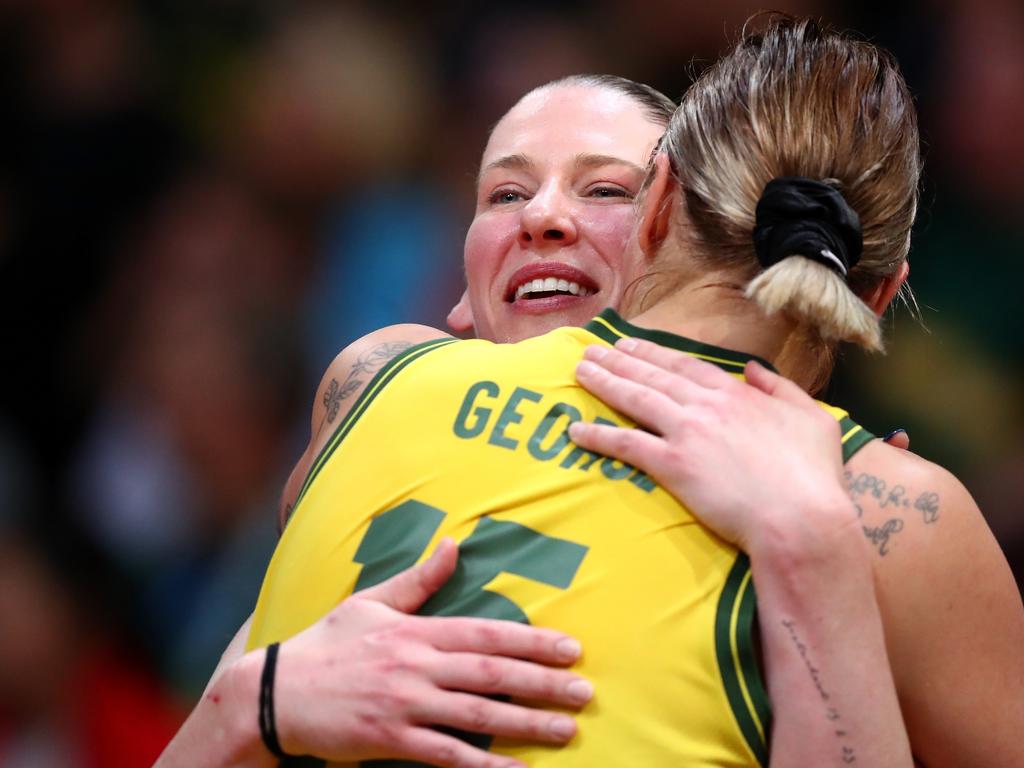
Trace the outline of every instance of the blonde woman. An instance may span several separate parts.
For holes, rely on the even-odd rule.
[[[767,724],[758,707],[749,636],[744,635],[742,557],[671,510],[664,488],[690,499],[719,533],[747,549],[757,581],[769,687],[778,702],[799,697],[830,724],[823,740],[810,741],[806,728],[780,713],[772,729],[776,757],[832,747],[835,762],[909,765],[910,753],[899,729],[871,731],[871,712],[900,721],[894,695],[864,675],[822,670],[848,630],[868,638],[858,672],[885,664],[882,634],[862,532],[880,529],[893,506],[920,516],[920,534],[904,535],[906,562],[877,558],[872,563],[896,680],[917,757],[927,765],[1016,764],[1024,616],[1006,564],[962,485],[933,465],[865,438],[855,424],[843,431],[857,512],[843,493],[835,451],[803,454],[782,485],[776,468],[790,460],[767,447],[748,467],[703,466],[706,493],[687,492],[685,438],[709,435],[709,414],[726,414],[724,444],[751,445],[742,423],[757,419],[757,397],[719,370],[658,352],[648,359],[679,367],[686,377],[662,386],[698,417],[661,423],[650,388],[613,400],[668,438],[655,450],[642,432],[604,432],[622,419],[571,386],[578,355],[588,343],[641,336],[747,374],[798,412],[803,406],[792,389],[750,360],[761,357],[806,388],[815,388],[830,369],[830,350],[842,340],[878,347],[877,317],[903,283],[920,166],[914,104],[892,60],[875,47],[823,31],[811,22],[776,21],[763,35],[749,36],[686,94],[643,186],[639,222],[626,250],[628,267],[654,276],[624,297],[631,324],[608,311],[583,330],[564,330],[510,347],[450,342],[429,329],[401,326],[371,334],[341,354],[324,381],[359,370],[366,353],[387,347],[399,353],[372,382],[352,387],[359,400],[341,405],[341,427],[313,443],[295,476],[303,480],[296,512],[268,573],[249,642],[269,643],[308,623],[347,589],[359,588],[419,558],[433,538],[450,534],[462,540],[464,565],[426,608],[435,611],[468,609],[528,617],[580,636],[588,650],[581,667],[604,697],[580,716],[580,735],[563,751],[498,742],[493,749],[536,765],[749,764],[764,759]],[[484,255],[491,280],[472,312],[520,297],[520,277],[538,294],[530,248],[556,248],[580,234],[558,218],[558,181],[532,157],[522,129],[503,137],[499,125],[485,155],[477,220],[497,228]],[[835,589],[827,620],[796,622],[788,614],[795,601],[822,586]],[[638,470],[582,449],[601,436],[650,464],[661,490]],[[624,367],[614,351],[587,353],[623,373],[655,377],[658,369]],[[543,94],[519,113],[527,128],[549,118]],[[449,725],[472,725],[482,708],[453,704]],[[594,187],[602,196],[629,198],[628,168],[618,182]],[[959,671],[966,645],[985,643],[968,680]],[[763,478],[764,505],[751,504],[753,478]],[[583,365],[580,377],[599,389],[599,371]],[[798,578],[803,568],[820,568],[821,583]],[[382,490],[364,478],[385,476],[394,482]],[[993,689],[1002,693],[991,707],[978,702]],[[721,625],[725,597],[737,613]],[[859,593],[842,585],[867,574]],[[502,171],[489,192],[487,170]],[[593,230],[612,240],[618,229]]]

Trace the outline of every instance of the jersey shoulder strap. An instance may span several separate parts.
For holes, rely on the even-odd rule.
[[[377,371],[346,415],[341,420],[330,438],[321,450],[312,464],[294,504],[296,510],[308,488],[326,463],[351,430],[360,417],[385,387],[409,365],[432,351],[460,341],[449,336],[430,340],[410,346],[396,355]]]
[[[846,411],[838,407],[819,401],[819,405],[836,418],[840,427],[844,463],[848,462],[855,454],[876,437],[853,420]]]

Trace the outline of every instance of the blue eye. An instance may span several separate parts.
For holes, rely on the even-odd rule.
[[[500,189],[490,194],[489,201],[492,204],[509,204],[518,202],[524,200],[525,196],[519,191],[508,189]]]

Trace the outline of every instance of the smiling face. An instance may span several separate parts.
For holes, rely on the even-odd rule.
[[[464,242],[469,301],[478,337],[499,341],[517,341],[566,325],[582,325],[606,306],[617,307],[627,286],[644,272],[639,259],[624,257],[635,219],[633,202],[645,176],[645,165],[665,126],[651,119],[635,99],[604,86],[560,85],[530,92],[496,125],[482,157],[475,216]]]

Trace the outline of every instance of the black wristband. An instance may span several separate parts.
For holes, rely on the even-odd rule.
[[[287,757],[281,748],[276,731],[273,692],[276,666],[279,647],[279,643],[273,643],[266,648],[265,659],[260,682],[259,701],[259,727],[262,740],[269,751],[276,757],[280,759]]]

